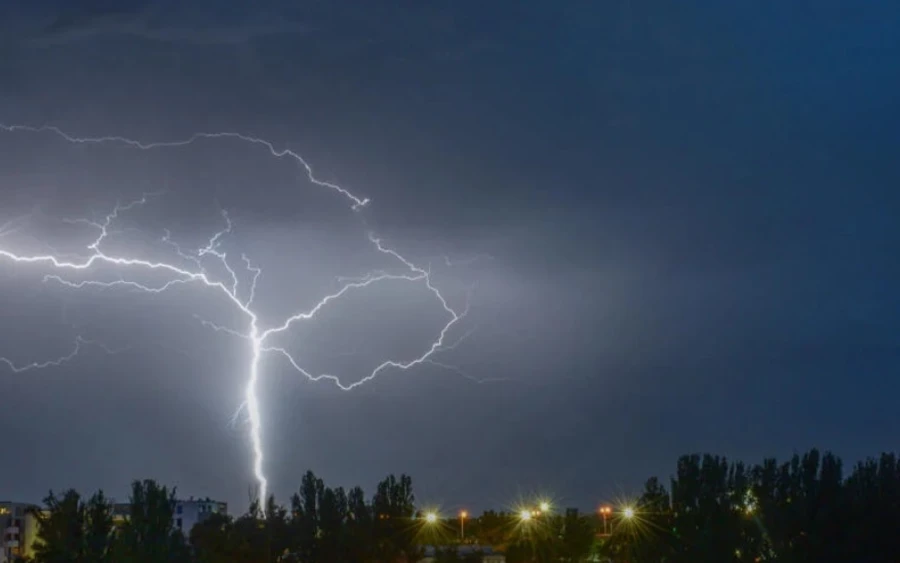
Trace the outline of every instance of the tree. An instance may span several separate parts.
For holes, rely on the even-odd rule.
[[[262,520],[261,513],[257,505],[251,511],[235,520],[229,535],[230,543],[230,562],[239,563],[268,563],[272,555],[267,548],[265,525]]]
[[[170,563],[188,560],[189,553],[182,533],[174,527],[175,490],[170,491],[152,480],[133,481],[130,502],[130,513],[118,536],[116,554],[119,561],[127,561],[131,563]]]
[[[84,536],[85,526],[84,507],[79,493],[74,490],[67,490],[60,499],[51,490],[44,500],[45,511],[33,511],[38,522],[39,530],[34,559],[38,563],[82,563],[84,559]]]
[[[409,560],[416,561],[421,558],[421,551],[415,541],[415,531],[411,521],[415,511],[415,498],[412,491],[412,480],[408,475],[401,475],[399,480],[393,475],[391,475],[378,484],[372,503],[372,507],[375,515],[373,546],[376,559],[384,563],[392,563],[402,556]]]
[[[364,491],[359,487],[353,487],[347,496],[346,543],[346,553],[348,561],[367,561],[372,559],[375,555],[373,547],[374,537],[374,521],[372,508],[366,503]]]
[[[96,563],[110,563],[112,556],[111,552],[114,526],[112,515],[112,506],[102,491],[98,491],[89,499],[84,511],[84,525],[85,529],[84,538],[84,551],[85,561]]]
[[[317,478],[312,471],[308,471],[302,478],[301,485],[299,492],[294,494],[291,501],[292,507],[292,524],[291,529],[293,536],[293,552],[297,553],[301,561],[308,563],[316,563],[320,561],[318,536],[319,528],[319,512],[318,501],[324,488],[323,480]]]
[[[595,521],[579,514],[577,510],[571,509],[566,511],[565,516],[555,518],[561,528],[555,537],[558,543],[558,547],[555,551],[561,561],[568,563],[579,563],[586,560],[591,554],[597,531]]]
[[[291,544],[291,533],[290,524],[288,520],[288,511],[282,506],[277,504],[273,495],[270,495],[267,504],[263,526],[265,533],[267,560],[280,556],[290,552]]]
[[[343,561],[346,553],[345,525],[348,513],[347,496],[343,489],[339,487],[338,489],[325,488],[321,490],[318,501],[319,513],[319,520],[318,539],[320,547],[321,562],[332,562]]]
[[[34,559],[36,563],[105,563],[110,561],[110,549],[113,526],[111,514],[111,507],[101,491],[96,493],[85,504],[77,491],[69,490],[60,499],[51,491],[44,500],[45,510],[32,511],[38,522],[39,529]]]
[[[189,534],[189,542],[196,563],[231,563],[235,561],[244,561],[244,559],[235,559],[235,554],[237,550],[233,536],[233,531],[234,524],[231,518],[222,514],[212,514],[207,518],[193,526]]]
[[[770,458],[753,467],[712,455],[692,455],[679,458],[670,496],[653,479],[649,482],[631,526],[618,525],[603,548],[604,555],[615,556],[617,560],[657,562],[720,561],[761,561],[834,563],[846,561],[869,563],[900,560],[900,536],[895,532],[900,523],[900,463],[894,454],[885,454],[858,464],[847,478],[843,478],[842,462],[834,455],[813,449],[782,463]]]
[[[492,510],[487,510],[483,514],[477,518],[473,519],[471,523],[467,525],[467,535],[474,538],[477,544],[491,546],[501,549],[510,541],[510,534],[513,523],[511,516],[503,512],[496,512]]]

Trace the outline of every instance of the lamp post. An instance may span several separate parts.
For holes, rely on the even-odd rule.
[[[609,535],[608,526],[608,518],[612,511],[612,508],[608,506],[604,506],[598,509],[603,521],[603,531],[604,535]]]
[[[463,510],[459,512],[460,526],[460,541],[464,543],[464,524],[465,520],[468,516],[467,511]]]

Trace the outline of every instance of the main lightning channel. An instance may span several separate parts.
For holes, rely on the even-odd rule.
[[[110,236],[110,226],[122,213],[143,205],[156,194],[146,194],[141,198],[126,204],[118,204],[100,221],[77,219],[67,222],[83,224],[96,230],[98,236],[86,247],[87,255],[74,259],[57,254],[25,255],[0,247],[0,257],[13,263],[42,265],[57,272],[87,272],[100,265],[115,266],[125,270],[150,271],[165,274],[169,279],[158,285],[150,285],[122,277],[111,281],[92,279],[70,280],[59,274],[44,274],[44,281],[75,289],[89,287],[112,288],[129,288],[149,293],[161,293],[180,285],[195,284],[220,293],[246,317],[248,324],[246,333],[201,320],[205,326],[246,339],[251,353],[243,407],[247,410],[253,454],[253,472],[258,484],[260,506],[265,507],[269,484],[265,475],[260,404],[257,393],[261,360],[264,353],[275,353],[284,357],[291,366],[311,381],[329,380],[345,392],[367,383],[389,368],[407,370],[421,364],[444,365],[433,360],[434,354],[457,345],[445,343],[448,332],[468,313],[468,300],[464,311],[455,310],[432,282],[430,270],[418,266],[370,233],[368,238],[375,250],[403,266],[405,273],[375,272],[355,280],[342,280],[339,289],[321,299],[308,310],[295,313],[273,327],[262,328],[257,314],[252,307],[262,270],[242,254],[241,262],[250,279],[245,298],[240,295],[239,275],[229,261],[228,254],[220,249],[221,239],[232,233],[232,223],[227,213],[222,211],[225,227],[213,235],[206,246],[192,251],[185,250],[172,240],[168,230],[159,242],[172,248],[182,263],[173,263],[107,253],[102,247]],[[316,375],[304,368],[286,349],[268,343],[268,339],[287,332],[295,323],[313,319],[322,309],[347,294],[386,281],[422,283],[439,303],[448,318],[437,337],[420,356],[405,361],[385,360],[362,379],[346,385],[338,377],[328,374]],[[266,148],[273,157],[292,159],[302,166],[312,184],[334,191],[350,201],[352,210],[359,210],[369,203],[369,198],[360,198],[339,185],[317,179],[311,167],[299,154],[287,149],[278,150],[273,143],[264,139],[234,132],[196,133],[183,140],[147,143],[120,136],[76,137],[55,126],[0,125],[0,131],[10,132],[51,133],[71,144],[114,144],[142,150],[185,147],[203,139],[232,139]],[[77,356],[86,340],[79,338],[72,352],[55,360],[20,365],[0,356],[0,361],[17,373],[64,364]],[[207,260],[214,260],[229,274],[227,283],[213,277],[204,265]],[[4,236],[14,229],[0,229]]]

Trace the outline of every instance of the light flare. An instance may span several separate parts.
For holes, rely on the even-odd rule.
[[[528,522],[532,519],[533,515],[532,511],[528,509],[523,509],[519,511],[519,518],[521,522]]]

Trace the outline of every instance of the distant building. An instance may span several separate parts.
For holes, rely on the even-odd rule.
[[[458,555],[462,557],[474,553],[481,553],[481,563],[505,563],[506,559],[504,554],[496,552],[490,547],[473,545],[461,545],[456,548]],[[436,549],[432,546],[426,546],[424,557],[417,562],[419,563],[434,563],[436,560]]]
[[[180,500],[176,501],[174,517],[175,527],[183,532],[183,534],[187,537],[194,525],[203,521],[214,514],[218,514],[227,515],[227,503],[215,501],[208,498],[194,500],[192,496],[189,500]]]
[[[37,534],[38,520],[31,511],[36,508],[33,504],[0,501],[0,547],[0,563],[9,563],[19,558],[33,556],[33,547]]]
[[[19,558],[32,556],[34,552],[34,544],[38,534],[38,520],[31,510],[42,508],[32,504],[0,501],[0,563],[10,563]],[[173,523],[187,538],[192,527],[213,514],[227,514],[227,504],[206,498],[194,500],[192,496],[189,500],[177,500],[174,508]],[[112,521],[119,526],[128,519],[132,506],[127,503],[113,503],[111,507]]]
[[[227,503],[215,501],[209,498],[197,499],[191,497],[187,500],[176,500],[173,516],[173,521],[175,528],[181,531],[187,537],[194,525],[204,520],[213,514],[227,515]],[[131,505],[127,503],[113,503],[112,508],[112,519],[117,524],[124,523],[130,515]]]
[[[111,516],[114,524],[119,525],[125,522],[130,514],[131,506],[129,503],[117,503],[113,502],[111,506]]]

